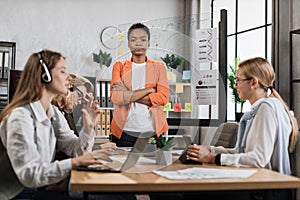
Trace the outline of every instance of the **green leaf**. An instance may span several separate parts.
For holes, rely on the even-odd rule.
[[[170,150],[175,144],[175,140],[174,142],[173,138],[168,138],[168,139],[162,135],[161,136],[157,138],[157,147],[161,149],[162,150]]]
[[[97,63],[99,63],[100,69],[104,64],[104,66],[109,67],[112,61],[112,58],[110,53],[105,52],[100,49],[99,52],[99,54],[97,54],[93,53],[93,61]]]
[[[184,58],[180,58],[180,60],[179,64],[182,68],[183,67],[185,59],[184,61]]]
[[[93,61],[97,63],[100,63],[100,60],[98,55],[94,53],[93,54]]]
[[[153,137],[149,138],[149,139],[147,143],[150,144],[156,144],[156,139]]]
[[[176,69],[178,66],[183,67],[184,63],[184,58],[181,58],[177,56],[174,54],[168,54],[168,53],[163,57],[161,57],[162,61],[166,63],[167,68],[171,68]]]
[[[232,91],[233,99],[234,103],[241,103],[241,106],[243,106],[243,105],[246,101],[239,98],[239,96],[237,90],[234,86],[235,86],[235,82],[236,70],[239,62],[239,58],[235,57],[237,58],[234,58],[234,66],[230,66],[230,73],[227,77],[227,78],[229,81],[229,87]]]

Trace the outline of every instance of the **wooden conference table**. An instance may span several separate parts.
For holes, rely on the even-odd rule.
[[[171,180],[155,174],[151,172],[151,168],[157,169],[157,166],[135,166],[138,168],[142,168],[147,172],[141,173],[137,173],[123,172],[119,173],[97,172],[92,172],[72,170],[70,183],[71,187],[71,191],[82,191],[87,193],[92,192],[106,193],[108,192],[112,193],[119,192],[184,192],[207,191],[243,190],[279,189],[300,188],[300,178],[286,175],[267,169],[256,169],[258,172],[247,178],[223,178],[188,180]],[[172,165],[165,167],[159,170],[176,170],[194,167],[229,169],[233,169],[233,168],[206,164],[200,165],[185,165],[176,160]],[[243,170],[243,168],[234,168],[234,169]],[[134,172],[137,169],[133,169]]]

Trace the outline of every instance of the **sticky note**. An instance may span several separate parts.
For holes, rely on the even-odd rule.
[[[167,80],[172,80],[173,78],[173,72],[167,72]]]
[[[176,84],[176,91],[175,89],[176,93],[183,93],[183,84]]]
[[[174,103],[174,108],[173,106],[174,112],[181,112],[181,103]]]
[[[169,102],[165,105],[164,106],[164,111],[170,111],[171,109],[171,102]]]
[[[191,74],[190,70],[183,70],[183,74],[182,79],[185,80],[190,80],[191,76]]]
[[[120,57],[124,55],[124,49],[123,48],[119,48],[118,51],[118,56]]]
[[[124,41],[125,35],[123,32],[122,33],[118,33],[118,41],[120,42]]]
[[[188,102],[190,103],[185,103],[185,112],[191,112],[192,110],[192,103]]]

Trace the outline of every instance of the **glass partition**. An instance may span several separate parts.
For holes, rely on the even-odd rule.
[[[184,64],[169,68],[165,62],[168,77],[168,81],[170,92],[169,103],[165,108],[166,115],[170,124],[176,124],[180,123],[187,124],[193,123],[195,125],[200,124],[202,120],[210,122],[210,120],[220,121],[219,108],[220,95],[225,96],[220,99],[226,99],[226,89],[224,85],[224,77],[220,79],[218,58],[219,60],[219,31],[218,24],[212,25],[211,17],[211,13],[202,13],[200,16],[196,15],[150,20],[142,22],[150,28],[150,46],[146,53],[149,58],[163,62],[166,56],[173,56],[184,60]],[[98,90],[95,94],[100,101],[104,93],[99,90],[109,90],[108,86],[102,86],[104,82],[108,83],[111,79],[112,67],[117,60],[121,60],[128,59],[131,55],[128,47],[127,38],[127,31],[132,23],[104,27],[99,35],[101,43],[97,48],[92,51],[93,54],[100,54],[100,49],[102,53],[111,54],[112,62],[100,71],[99,64],[87,58],[79,73],[88,76],[95,76]],[[210,38],[210,45],[215,45],[210,47],[209,51],[213,51],[214,55],[211,54],[212,60],[200,60],[207,58],[202,58],[198,55],[202,53],[200,49],[201,43],[199,37]],[[88,75],[83,66],[88,65],[94,68]],[[208,51],[206,48],[204,54],[207,55]],[[203,42],[204,46],[208,44]]]

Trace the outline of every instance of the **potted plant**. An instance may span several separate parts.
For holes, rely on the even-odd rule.
[[[173,139],[174,138],[167,138],[162,135],[161,136],[157,138],[157,147],[161,149],[158,152],[157,150],[156,159],[156,164],[161,165],[167,165],[165,166],[171,165],[173,160],[172,159],[172,152],[171,150],[175,143]]]
[[[184,63],[184,58],[181,58],[177,56],[174,54],[168,54],[168,53],[163,57],[161,57],[162,61],[165,63],[167,68],[173,73],[171,81],[176,82],[176,73],[175,75],[178,66],[183,67]]]
[[[96,76],[97,80],[103,79],[107,79],[109,78],[107,74],[105,74],[106,70],[110,65],[112,61],[112,59],[111,54],[101,50],[102,49],[100,49],[98,54],[94,53],[93,54],[93,61],[99,64],[100,70],[96,70]]]
[[[157,142],[155,138],[156,137],[152,137],[150,138],[149,138],[145,148],[144,152],[148,153],[151,152],[155,152],[157,148]]]
[[[176,70],[178,66],[181,66],[181,68],[184,64],[184,58],[181,58],[177,56],[174,54],[168,54],[168,53],[163,57],[161,57],[162,61],[165,62],[166,65],[168,69],[174,69]]]
[[[243,105],[246,101],[242,99],[240,99],[236,88],[234,87],[235,85],[235,80],[236,70],[240,59],[236,58],[234,60],[234,66],[230,66],[230,73],[227,78],[228,78],[229,82],[229,87],[232,91],[233,99],[234,102],[236,107],[235,108],[236,112],[234,113],[236,114],[235,117],[237,121],[239,121],[243,114]]]

